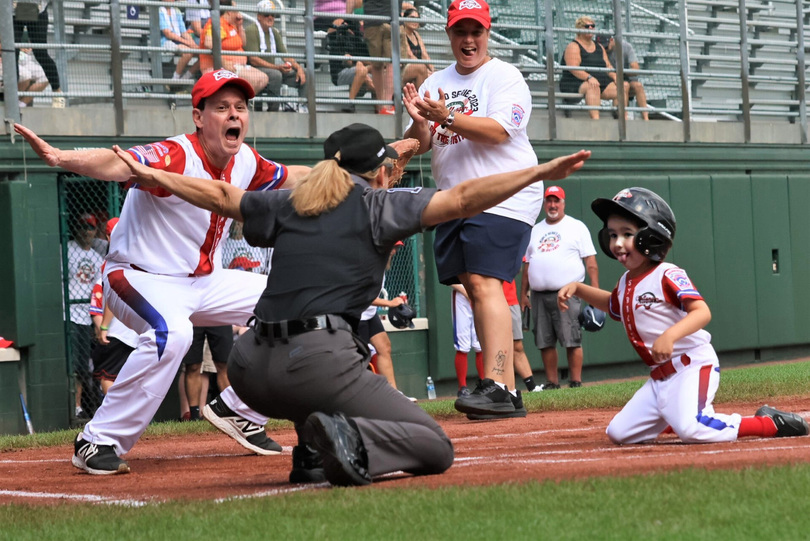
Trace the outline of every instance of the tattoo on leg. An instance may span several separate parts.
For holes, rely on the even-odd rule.
[[[492,370],[493,374],[503,375],[505,371],[504,367],[506,359],[506,352],[500,351],[496,354],[495,361],[495,365]]]

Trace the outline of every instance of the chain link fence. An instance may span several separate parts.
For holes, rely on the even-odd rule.
[[[91,418],[102,402],[103,396],[99,381],[93,378],[92,350],[97,346],[96,332],[90,313],[90,304],[93,287],[101,281],[103,262],[109,246],[106,230],[106,221],[119,215],[126,195],[123,185],[115,182],[105,182],[64,172],[58,176],[62,270],[67,367],[71,383],[71,424],[78,424]],[[424,317],[424,288],[421,278],[424,274],[424,260],[421,256],[421,242],[418,235],[404,240],[404,246],[397,251],[386,273],[381,296],[389,299],[404,293],[419,317]],[[242,237],[242,223],[234,221],[221,247],[222,267],[266,274],[271,271],[272,249],[252,247]],[[415,176],[407,173],[401,184],[404,188],[415,186]]]

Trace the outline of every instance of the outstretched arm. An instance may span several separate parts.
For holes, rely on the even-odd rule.
[[[61,150],[52,146],[38,136],[31,130],[15,122],[14,127],[15,131],[23,137],[46,164],[52,167],[58,167],[82,175],[102,180],[124,182],[130,177],[130,170],[110,149],[95,149],[76,151]]]
[[[129,154],[118,147],[113,146],[114,153],[131,174],[126,178],[147,187],[159,187],[198,207],[211,211],[221,216],[232,218],[239,221],[243,221],[240,208],[241,199],[245,191],[226,182],[215,180],[191,177],[152,168],[142,165]]]
[[[580,169],[591,155],[590,151],[581,150],[577,153],[561,157],[533,167],[517,171],[497,174],[465,181],[446,191],[440,191],[435,194],[423,211],[421,223],[425,226],[431,226],[449,220],[473,216],[503,201],[532,184],[541,180],[561,180]]]
[[[572,282],[559,289],[557,298],[558,306],[563,312],[568,309],[568,301],[571,297],[575,296],[593,306],[605,312],[609,312],[609,307],[611,292],[587,285],[581,282]]]

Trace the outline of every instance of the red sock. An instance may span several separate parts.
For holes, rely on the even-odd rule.
[[[379,373],[378,372],[376,367],[377,361],[377,354],[375,354],[371,357],[369,366],[371,371],[375,374]]]
[[[744,417],[742,418],[738,432],[738,437],[754,436],[765,437],[773,437],[777,434],[777,429],[775,424],[771,418],[766,416],[753,416],[751,417]]]
[[[459,386],[459,388],[466,386],[467,371],[468,361],[468,356],[467,352],[456,351],[454,362]]]
[[[480,379],[484,379],[484,370],[483,357],[482,352],[476,352],[475,356],[476,366],[477,371]]]

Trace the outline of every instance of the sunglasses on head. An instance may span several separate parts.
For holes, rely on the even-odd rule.
[[[593,29],[597,26],[594,24],[586,24],[582,26],[584,27],[583,28],[589,29]]]

